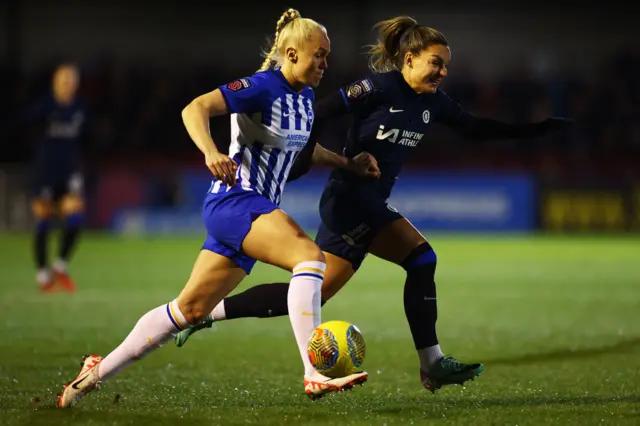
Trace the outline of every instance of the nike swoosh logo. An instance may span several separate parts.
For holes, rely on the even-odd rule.
[[[283,117],[288,117],[293,113],[283,113],[283,115],[282,113]]]
[[[72,388],[78,390],[77,384],[78,385],[83,382],[87,377],[88,379],[88,374],[87,374],[80,380],[76,382],[72,385]]]
[[[317,314],[316,314],[305,312],[304,311],[300,313],[304,316],[317,316]]]
[[[405,111],[401,109],[395,110],[392,106],[389,110],[389,112],[394,113],[401,112]]]

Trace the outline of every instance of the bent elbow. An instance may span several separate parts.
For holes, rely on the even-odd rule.
[[[183,120],[186,120],[189,115],[191,110],[192,110],[193,105],[193,101],[187,105],[183,108],[181,112],[181,116]]]

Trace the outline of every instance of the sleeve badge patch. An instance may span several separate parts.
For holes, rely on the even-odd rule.
[[[347,88],[346,93],[348,98],[354,100],[358,99],[365,94],[373,91],[373,86],[372,82],[368,79],[364,79],[351,84]]]
[[[252,86],[251,82],[247,79],[243,78],[234,81],[227,84],[227,88],[231,91],[235,92],[248,88]]]

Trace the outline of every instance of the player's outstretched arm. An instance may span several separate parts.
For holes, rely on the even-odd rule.
[[[544,121],[532,123],[507,123],[487,118],[477,117],[466,111],[456,102],[452,101],[445,92],[441,91],[437,92],[439,108],[438,121],[471,138],[476,139],[526,138],[532,138],[541,136],[548,133],[559,131],[566,130],[574,124],[573,120],[565,118],[553,117],[548,118]]]
[[[543,121],[534,123],[506,123],[491,119],[476,117],[468,113],[464,113],[455,127],[466,136],[476,139],[521,138],[531,138],[538,137],[553,132],[565,130],[573,125],[573,121],[565,118],[551,117]]]

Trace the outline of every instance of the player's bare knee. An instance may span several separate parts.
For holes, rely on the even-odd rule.
[[[295,251],[296,253],[295,264],[310,261],[314,261],[323,263],[327,263],[324,254],[318,246],[311,240],[307,239],[299,244]]]
[[[198,324],[204,320],[211,311],[200,298],[190,296],[190,295],[181,294],[178,298],[178,306],[183,315],[188,323],[192,325]]]

